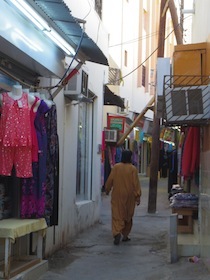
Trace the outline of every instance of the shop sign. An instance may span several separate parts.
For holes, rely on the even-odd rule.
[[[116,129],[123,133],[124,132],[125,122],[125,117],[117,116],[108,116],[107,123],[108,121],[107,125],[109,129]]]

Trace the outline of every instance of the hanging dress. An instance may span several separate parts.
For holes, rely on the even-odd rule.
[[[47,124],[46,123],[47,132],[47,163],[46,168],[47,166],[46,177],[46,200],[45,217],[46,221],[49,226],[58,225],[58,212],[59,178],[59,141],[57,131],[57,110],[54,104],[48,113]]]
[[[25,179],[23,180],[22,185],[21,208],[21,218],[39,218],[44,217],[45,209],[46,174],[46,162],[47,144],[46,121],[46,114],[50,109],[42,99],[39,106],[37,110],[35,119],[34,120],[34,124],[36,132],[38,144],[39,151],[38,152],[38,162],[33,162],[33,178]]]

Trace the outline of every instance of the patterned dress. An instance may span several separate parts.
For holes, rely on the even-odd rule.
[[[44,217],[45,211],[45,203],[46,181],[46,165],[47,143],[46,120],[46,114],[50,109],[42,99],[38,108],[34,122],[38,143],[39,152],[38,153],[38,162],[33,162],[33,178],[24,179],[22,182],[21,208],[21,218],[39,218]]]
[[[54,104],[48,114],[47,123],[46,128],[47,126],[47,137],[48,135],[47,144],[47,155],[46,190],[46,202],[45,215],[46,221],[49,226],[56,225],[58,224],[58,205],[59,183],[59,143],[57,131],[57,114],[56,107]]]

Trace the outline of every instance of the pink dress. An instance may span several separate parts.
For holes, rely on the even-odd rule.
[[[30,108],[28,104],[28,97],[27,93],[23,93],[21,97],[17,101],[10,97],[8,93],[2,93],[2,107],[0,121],[0,175],[11,176],[13,165],[15,168],[16,176],[21,178],[25,178],[32,177],[32,154],[31,150],[32,146],[31,130],[30,115]]]

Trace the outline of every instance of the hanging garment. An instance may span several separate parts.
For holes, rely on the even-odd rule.
[[[48,113],[46,126],[47,132],[47,149],[46,180],[46,196],[45,217],[46,221],[49,226],[58,225],[58,209],[59,187],[59,141],[57,131],[57,112],[56,107],[54,104]]]
[[[185,178],[189,178],[193,176],[197,170],[199,166],[200,160],[200,128],[198,127],[190,127],[188,131],[184,145],[183,151],[182,162],[182,174]]]
[[[46,117],[45,115],[50,109],[42,99],[38,108],[34,122],[34,123],[37,136],[39,152],[38,155],[38,162],[33,163],[33,178],[24,179],[22,183],[21,208],[21,218],[39,218],[44,217],[45,209],[45,204],[46,182],[46,164],[47,144],[46,121]]]
[[[35,101],[31,108],[30,113],[31,129],[32,145],[32,162],[38,162],[38,143],[37,136],[34,123],[37,111],[36,106],[38,105],[37,103],[41,100],[37,97],[35,97]]]
[[[28,96],[25,92],[17,101],[11,98],[8,93],[2,93],[2,107],[0,121],[0,175],[11,176],[13,166],[15,166],[16,176],[21,178],[25,178],[32,177],[32,161],[31,148],[32,142],[31,138],[30,115],[30,109],[28,103]]]

